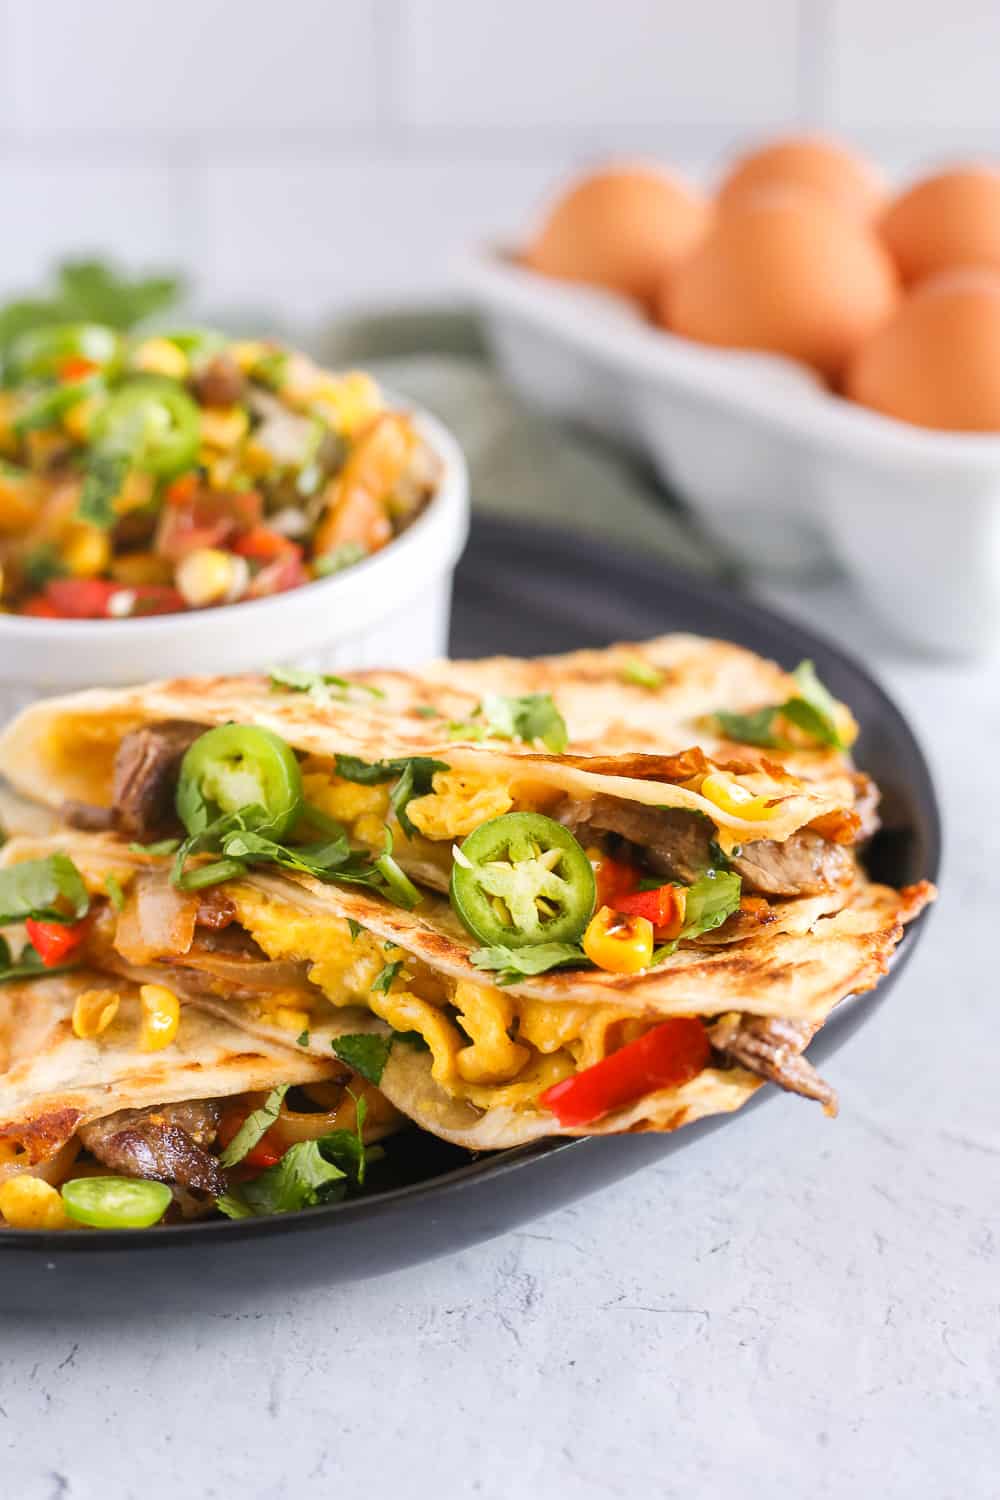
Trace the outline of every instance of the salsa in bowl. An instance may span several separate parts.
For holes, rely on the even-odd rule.
[[[412,413],[393,407],[372,377],[360,370],[337,374],[320,368],[304,355],[274,342],[232,339],[201,329],[130,339],[101,324],[78,323],[32,330],[14,342],[5,356],[0,394],[0,603],[5,613],[54,620],[124,620],[260,600],[342,572],[384,550],[417,519],[442,482],[441,458]]]

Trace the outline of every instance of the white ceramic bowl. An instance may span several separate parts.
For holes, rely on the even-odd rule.
[[[91,686],[120,685],[168,676],[249,671],[280,662],[323,671],[366,666],[412,666],[446,651],[453,572],[468,531],[468,483],[464,457],[451,433],[427,413],[415,411],[417,425],[442,462],[441,484],[417,520],[379,553],[337,575],[265,599],[204,610],[119,621],[56,621],[9,615],[0,615],[0,722],[37,697]]]
[[[467,260],[464,279],[480,310],[500,364],[524,397],[538,409],[584,424],[648,454],[665,480],[693,507],[704,525],[735,557],[767,571],[803,571],[834,558],[852,576],[896,635],[927,652],[972,654],[1000,644],[1000,436],[933,432],[886,418],[833,396],[808,369],[782,357],[708,348],[651,327],[630,305],[612,295],[544,278],[491,251]]]

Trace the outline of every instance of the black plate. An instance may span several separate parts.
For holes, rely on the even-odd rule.
[[[482,1241],[687,1147],[739,1117],[722,1115],[668,1136],[651,1135],[539,1143],[477,1159],[412,1131],[392,1144],[388,1181],[399,1184],[353,1202],[270,1220],[204,1223],[139,1233],[77,1231],[53,1234],[0,1231],[0,1305],[12,1308],[121,1309],[123,1302],[164,1301],[238,1300],[257,1295],[266,1282],[329,1283],[369,1277]],[[716,583],[701,581],[652,561],[560,532],[479,520],[458,571],[451,648],[454,656],[549,653],[680,629],[734,640],[789,667],[809,656],[834,695],[849,702],[862,726],[856,757],[882,788],[885,826],[872,846],[869,864],[875,877],[897,885],[936,876],[941,845],[937,801],[923,753],[901,714],[863,667],[831,644]],[[877,993],[843,1005],[811,1047],[810,1056],[820,1061],[833,1053],[885,998],[915,946],[923,919],[912,925]],[[761,1089],[748,1108],[772,1095]]]

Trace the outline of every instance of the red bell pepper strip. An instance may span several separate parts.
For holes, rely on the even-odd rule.
[[[665,884],[650,890],[641,891],[621,896],[615,904],[618,911],[628,915],[643,916],[652,923],[659,936],[670,938],[677,935],[683,926],[685,915],[685,892],[682,888],[672,884]]]
[[[594,870],[596,886],[596,908],[607,906],[615,910],[623,910],[619,898],[635,891],[641,873],[633,866],[604,854],[587,850]]]
[[[553,1113],[561,1125],[569,1127],[586,1126],[613,1110],[619,1109],[654,1091],[683,1084],[698,1074],[708,1062],[711,1050],[705,1027],[695,1018],[680,1017],[669,1019],[577,1075],[551,1086],[539,1096],[539,1103]]]
[[[86,917],[73,924],[44,921],[29,918],[25,922],[26,933],[45,967],[56,967],[81,944],[85,934],[87,925]]]
[[[21,609],[21,614],[33,617],[51,619],[60,619],[59,613],[51,603],[41,595],[34,595],[25,602]]]
[[[85,379],[99,371],[100,367],[97,363],[82,356],[68,356],[57,364],[57,373],[61,382],[73,382]]]
[[[285,1153],[286,1148],[279,1149],[268,1140],[269,1130],[241,1160],[238,1164],[239,1168],[250,1167],[263,1170],[276,1164]],[[226,1110],[221,1118],[217,1134],[218,1145],[223,1148],[227,1147],[234,1138],[252,1111],[246,1108],[234,1107]]]

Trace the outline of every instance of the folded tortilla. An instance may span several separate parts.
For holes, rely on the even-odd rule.
[[[825,818],[849,812],[855,796],[852,787],[804,783],[776,763],[759,756],[731,756],[717,764],[690,746],[676,754],[540,754],[534,746],[496,741],[486,744],[461,738],[463,723],[470,723],[481,699],[442,688],[433,690],[439,717],[425,717],[429,688],[417,678],[392,673],[392,691],[376,702],[361,690],[342,701],[279,688],[263,676],[179,680],[123,690],[97,690],[35,703],[15,718],[0,737],[0,769],[19,793],[59,811],[75,804],[110,811],[115,801],[115,757],[127,735],[144,726],[181,723],[208,726],[236,721],[275,731],[302,756],[309,799],[337,818],[344,804],[342,779],[334,774],[337,755],[369,762],[425,757],[444,762],[449,772],[435,774],[432,792],[408,806],[419,836],[401,840],[396,855],[402,867],[424,882],[446,888],[453,842],[490,817],[511,810],[550,810],[568,798],[586,806],[599,797],[640,807],[701,813],[724,850],[757,842],[778,843]],[[766,817],[743,818],[700,791],[707,775],[720,769],[746,793],[767,799]],[[380,844],[381,825],[367,805],[350,828],[356,842],[374,848]],[[383,789],[379,813],[388,816],[388,791]]]
[[[774,903],[761,920],[727,943],[710,933],[637,975],[614,975],[591,969],[555,971],[498,987],[469,961],[475,947],[444,900],[430,895],[416,911],[404,911],[365,891],[320,883],[308,877],[260,870],[218,888],[246,942],[243,949],[219,949],[196,928],[178,951],[162,908],[183,898],[169,887],[168,861],[134,851],[109,835],[68,834],[53,839],[13,839],[2,852],[4,866],[62,851],[69,854],[96,895],[112,874],[124,889],[127,904],[119,918],[104,904],[88,939],[85,961],[130,983],[164,982],[186,1000],[269,1042],[289,1041],[289,1027],[302,1031],[303,1050],[323,1059],[343,1034],[374,1033],[392,1044],[378,1085],[390,1102],[424,1129],[474,1150],[513,1145],[545,1135],[671,1128],[705,1114],[736,1107],[768,1076],[832,1106],[832,1093],[811,1073],[800,1054],[837,1002],[872,987],[888,968],[903,928],[933,894],[927,885],[901,892],[859,882],[846,905],[842,894]],[[564,1128],[538,1100],[547,1087],[594,1065],[623,1044],[673,1016],[701,1016],[711,1027],[725,1020],[732,1034],[710,1065],[687,1084],[646,1096],[584,1128]],[[733,1065],[749,1057],[751,1069]]]

